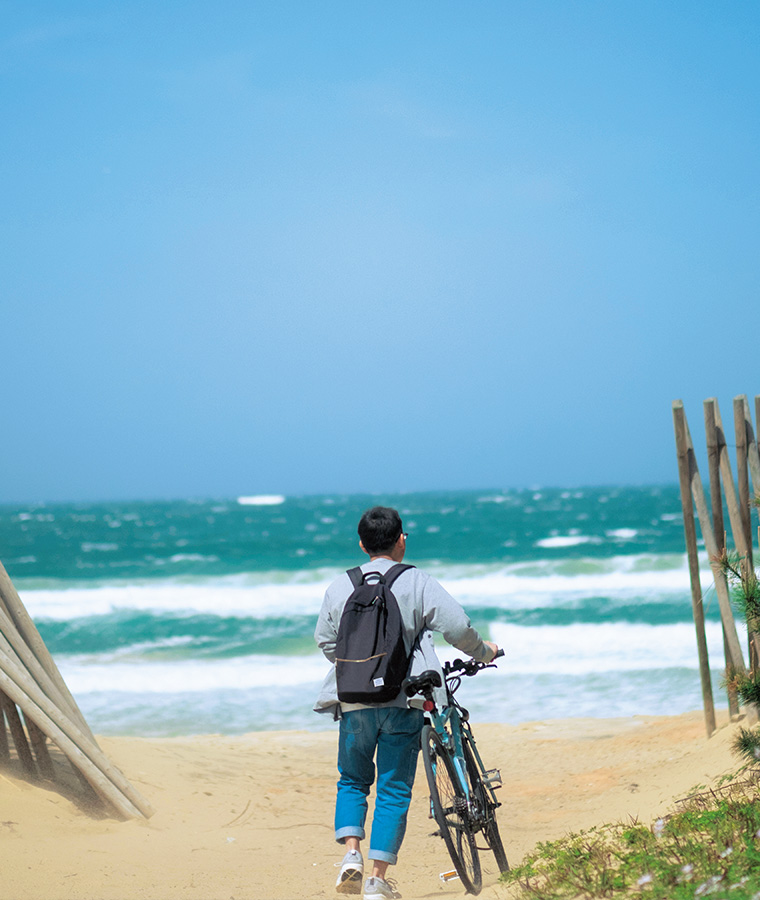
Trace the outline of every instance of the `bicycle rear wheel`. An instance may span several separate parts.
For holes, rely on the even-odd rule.
[[[429,787],[433,814],[439,826],[439,832],[444,841],[455,868],[467,892],[478,895],[483,885],[478,851],[470,822],[467,800],[459,781],[451,755],[444,746],[437,732],[428,724],[423,727],[421,736],[424,765]]]
[[[477,762],[469,740],[465,737],[463,745],[469,781],[473,797],[479,808],[483,833],[488,846],[494,854],[500,873],[509,872],[509,865],[500,835],[496,819],[496,807],[490,792],[482,780],[481,767]]]

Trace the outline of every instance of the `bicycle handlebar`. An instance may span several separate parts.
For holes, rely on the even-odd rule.
[[[461,659],[457,659],[452,662],[445,662],[442,668],[443,674],[447,682],[447,687],[451,694],[455,693],[462,675],[471,676],[489,667],[494,667],[492,662],[487,663],[470,659],[465,661]],[[427,670],[420,675],[405,679],[402,687],[407,696],[412,697],[418,694],[424,695],[428,700],[432,700],[432,689],[442,685],[440,674],[434,670]],[[499,649],[494,659],[504,657],[504,651]],[[451,684],[448,683],[451,678]]]
[[[478,672],[488,667],[491,667],[494,660],[504,656],[504,650],[500,648],[491,662],[487,663],[471,659],[467,660],[457,659],[452,662],[446,662],[443,667],[444,676],[447,678],[458,673],[468,676],[472,676]]]

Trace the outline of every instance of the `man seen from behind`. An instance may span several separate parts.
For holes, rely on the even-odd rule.
[[[396,864],[405,831],[424,720],[421,697],[408,698],[402,690],[395,698],[381,703],[348,703],[339,701],[334,664],[323,684],[315,711],[332,713],[340,722],[338,753],[339,777],[335,813],[335,839],[347,847],[335,888],[339,894],[361,894],[365,868],[360,846],[365,837],[367,798],[376,774],[376,799],[367,857],[372,867],[363,887],[363,900],[384,900],[401,896],[386,878],[388,866]],[[399,574],[391,589],[400,610],[404,645],[411,657],[407,675],[416,675],[430,669],[443,673],[433,645],[433,632],[439,632],[447,642],[478,661],[489,662],[499,649],[496,644],[481,639],[460,604],[432,577],[412,566]],[[361,574],[376,573],[384,575],[404,559],[407,539],[399,513],[395,509],[379,506],[365,511],[358,525],[361,548],[370,558],[360,567]],[[328,587],[319,616],[314,638],[329,661],[335,664],[338,631],[346,602],[355,589],[349,573],[344,573]],[[442,687],[436,701],[444,706],[446,694]]]

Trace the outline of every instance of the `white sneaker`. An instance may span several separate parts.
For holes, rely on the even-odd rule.
[[[342,894],[359,894],[361,890],[363,874],[363,859],[361,853],[355,850],[350,850],[345,855],[341,864],[340,872],[336,884],[336,892]]]
[[[379,877],[370,877],[365,881],[364,889],[363,900],[400,900],[401,895],[395,888],[395,881],[392,885],[387,881]]]

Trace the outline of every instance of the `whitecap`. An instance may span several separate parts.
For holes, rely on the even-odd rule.
[[[493,623],[489,629],[490,637],[505,649],[505,659],[499,661],[499,669],[505,674],[549,674],[584,675],[680,668],[698,671],[699,665],[693,623],[658,625],[638,623],[611,622],[598,624],[578,623],[561,626],[523,626],[506,623]],[[708,621],[706,625],[708,652],[714,668],[721,668],[723,664],[723,634],[720,622]],[[746,633],[738,623],[740,638]]]
[[[237,498],[237,504],[245,506],[274,506],[279,505],[285,502],[285,496],[281,495],[253,495],[249,496],[241,496]]]
[[[172,555],[169,559],[169,562],[173,563],[190,562],[219,562],[219,557],[214,555],[206,555],[190,553],[184,554],[181,553]]]
[[[533,546],[545,548],[564,548],[594,542],[598,539],[583,535],[559,535],[537,540]]]
[[[330,665],[322,654],[317,653],[304,657],[291,657],[260,655],[217,660],[198,659],[166,662],[148,662],[143,659],[120,661],[114,658],[96,661],[86,657],[71,657],[60,661],[59,668],[69,688],[75,696],[96,692],[163,694],[171,694],[192,692],[205,693],[223,690],[241,690],[255,688],[271,690],[288,686],[305,685],[317,686],[328,672]]]

